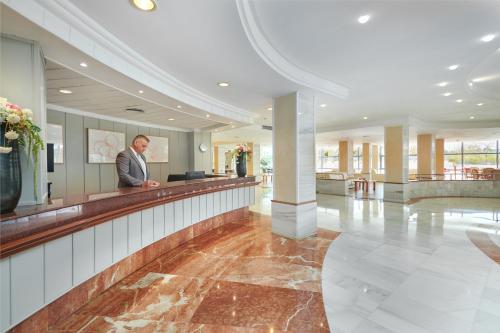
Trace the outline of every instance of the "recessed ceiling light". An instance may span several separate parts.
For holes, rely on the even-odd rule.
[[[456,101],[457,103],[461,103],[464,101],[461,99],[457,99]]]
[[[471,120],[476,118],[474,116],[470,116],[469,119],[471,119]]]
[[[232,124],[234,122],[230,121],[229,124]]]
[[[131,4],[135,6],[137,9],[145,11],[153,11],[157,8],[157,4],[156,0],[130,0]]]
[[[170,118],[167,120],[171,121],[176,120],[174,118]]]
[[[480,106],[484,105],[484,103],[478,103],[475,105]]]
[[[443,87],[447,86],[449,83],[447,82],[441,82],[437,84],[438,86]]]
[[[365,116],[364,115],[363,119],[366,120],[369,118]]]
[[[370,19],[371,18],[370,15],[363,15],[358,17],[358,21],[360,24],[364,24],[368,22]]]
[[[324,108],[328,105],[326,104],[320,104],[321,109],[322,108]]]
[[[231,125],[231,128],[235,128],[234,124],[232,127]]]
[[[489,34],[484,36],[481,38],[481,41],[485,42],[489,42],[493,40],[493,38],[494,40],[496,36],[493,34]]]
[[[450,92],[446,92],[442,94],[444,95],[443,96],[447,97],[452,95],[452,93]]]
[[[80,66],[86,68],[88,67],[87,63],[83,62],[82,63],[81,61]]]
[[[206,117],[209,118],[210,116],[210,114],[206,114]]]
[[[182,109],[182,105],[177,105],[178,110],[179,109]]]
[[[137,91],[141,94],[143,94],[145,92],[142,90]]]
[[[456,70],[459,66],[460,65],[455,65],[457,64],[453,65],[452,65],[447,68],[451,71],[452,71]]]
[[[63,94],[72,94],[72,91],[67,89],[60,89],[59,92]]]
[[[219,82],[216,84],[220,87],[228,87],[230,84],[227,82]]]
[[[272,107],[268,107],[267,109],[268,111],[272,111],[274,109]]]

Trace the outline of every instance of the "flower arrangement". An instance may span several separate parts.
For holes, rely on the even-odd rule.
[[[237,144],[236,148],[233,151],[233,156],[235,157],[244,156],[242,157],[247,157],[251,152],[250,148],[245,144]]]
[[[12,103],[8,102],[6,98],[0,97],[0,126],[4,127],[5,131],[4,137],[0,138],[0,154],[9,154],[12,150],[12,144],[16,139],[19,145],[19,146],[27,148],[28,156],[32,155],[35,164],[38,162],[39,152],[44,149],[44,143],[40,135],[40,128],[33,123],[33,112],[29,109],[20,107]],[[36,168],[34,169],[34,180],[36,185],[37,176]]]

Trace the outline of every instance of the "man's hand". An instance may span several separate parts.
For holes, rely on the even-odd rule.
[[[145,187],[157,187],[161,184],[159,182],[152,180],[147,180],[143,182],[142,186]]]

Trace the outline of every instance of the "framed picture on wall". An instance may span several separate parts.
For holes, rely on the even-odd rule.
[[[47,124],[47,143],[52,143],[54,148],[54,164],[64,164],[64,151],[63,130],[63,126],[55,124]]]
[[[125,134],[123,133],[103,130],[91,129],[89,127],[87,136],[88,140],[88,163],[114,163],[119,152],[125,150]]]
[[[147,136],[150,140],[148,147],[144,153],[145,156],[148,163],[152,162],[153,163],[168,162],[169,150],[168,142],[168,138],[163,137],[151,136]]]

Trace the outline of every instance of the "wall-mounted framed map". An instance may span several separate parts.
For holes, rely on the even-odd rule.
[[[88,128],[88,163],[114,163],[119,152],[125,150],[125,135],[124,133],[93,129]]]
[[[145,156],[148,163],[157,163],[168,162],[169,153],[168,138],[163,137],[151,136],[147,136],[150,140],[148,147],[144,153]]]

